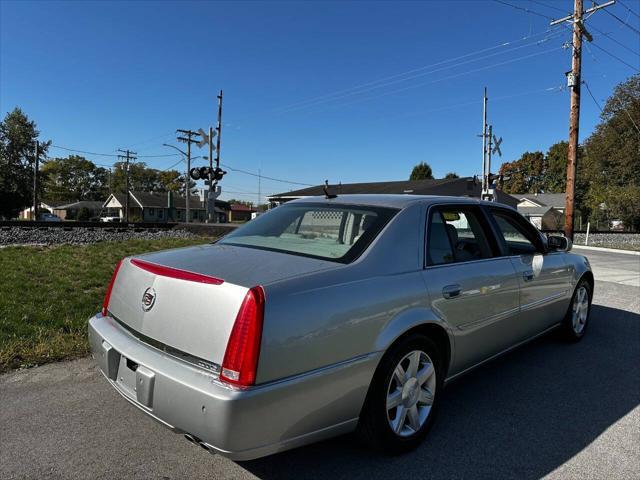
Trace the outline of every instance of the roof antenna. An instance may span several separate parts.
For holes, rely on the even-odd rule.
[[[325,196],[326,199],[330,199],[337,198],[337,195],[335,194],[330,194],[328,188],[329,187],[328,180],[325,180],[325,184],[323,187],[323,189]]]

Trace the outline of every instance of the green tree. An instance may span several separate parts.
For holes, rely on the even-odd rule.
[[[432,168],[425,162],[421,162],[414,166],[410,176],[410,180],[416,180],[433,179]]]
[[[16,216],[20,210],[30,205],[32,201],[33,189],[33,172],[35,145],[40,133],[37,129],[34,121],[29,120],[22,110],[16,107],[13,111],[9,112],[0,123],[0,217],[12,218]],[[41,142],[41,155],[45,155],[51,142]]]
[[[55,158],[48,161],[44,164],[41,170],[44,188],[44,196],[49,200],[65,201],[94,200],[105,200],[109,191],[108,179],[109,173],[106,168],[99,167],[89,160],[81,156],[71,155],[67,158]]]
[[[445,176],[444,178],[447,179],[455,179],[460,178],[458,174],[454,172],[448,172]]]
[[[588,191],[585,197],[585,209],[589,211],[594,218],[605,216],[608,220],[621,219],[627,228],[640,229],[640,208],[638,208],[638,190],[640,183],[640,74],[636,74],[617,86],[605,105],[601,114],[601,120],[590,137],[584,142],[585,158],[583,164],[578,166],[578,179],[585,177],[589,180]]]
[[[502,164],[499,173],[505,177],[503,189],[506,193],[541,193],[544,182],[544,175],[546,162],[544,154],[539,151],[535,152],[525,152],[520,159]]]

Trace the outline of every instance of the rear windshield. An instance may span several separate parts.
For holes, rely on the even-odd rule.
[[[333,205],[309,203],[293,203],[280,206],[238,228],[217,243],[269,250],[330,260],[347,263],[358,257],[392,217],[397,213],[396,209],[380,207],[349,205]]]

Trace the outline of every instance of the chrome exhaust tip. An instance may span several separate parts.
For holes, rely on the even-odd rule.
[[[197,440],[193,435],[186,433],[184,435],[185,439],[192,443],[199,444],[198,438]]]

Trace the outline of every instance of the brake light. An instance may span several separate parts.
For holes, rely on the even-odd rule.
[[[142,269],[150,272],[156,275],[194,282],[219,285],[225,282],[223,280],[218,278],[185,270],[160,265],[137,259],[132,259],[130,263]]]
[[[117,264],[111,278],[110,282],[106,291],[105,297],[103,303],[101,312],[103,316],[107,316],[108,312],[108,308],[111,294],[118,272],[124,259],[121,259]]]
[[[257,366],[260,350],[264,313],[265,296],[262,286],[257,286],[250,289],[243,300],[235,321],[227,346],[221,370],[220,379],[232,384],[242,386],[247,386],[255,384]]]

